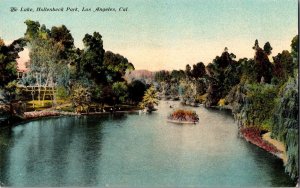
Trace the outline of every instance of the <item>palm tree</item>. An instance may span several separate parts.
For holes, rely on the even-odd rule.
[[[159,101],[158,98],[158,94],[155,89],[154,86],[152,86],[145,92],[142,102],[141,101],[140,105],[142,108],[146,108],[148,112],[149,112],[152,113],[150,112],[157,110],[154,107],[154,105],[158,105]]]

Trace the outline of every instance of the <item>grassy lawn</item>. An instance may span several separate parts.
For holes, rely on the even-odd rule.
[[[53,101],[51,100],[44,100],[44,104],[42,100],[40,101],[36,100],[26,101],[27,106],[27,110],[25,111],[39,111],[47,109],[52,108],[54,109],[52,105]],[[56,100],[56,103],[55,110],[60,110],[70,112],[74,112],[75,109],[74,108],[72,104],[69,100]],[[90,110],[94,111],[96,109],[104,108],[105,110],[109,110],[109,109],[114,107],[114,106],[106,104],[103,104],[103,105],[99,103],[91,102],[90,106]],[[120,105],[116,105],[118,111],[119,110],[125,111],[128,110],[139,110],[140,108],[136,106],[124,104],[118,104]],[[33,106],[34,103],[34,108]]]
[[[26,103],[28,108],[32,108],[34,104],[34,108],[30,110],[38,110],[36,111],[43,110],[49,108],[51,108],[53,103],[53,101],[51,100],[43,100],[45,101],[39,100],[41,101],[35,100],[30,100],[32,101],[27,101],[27,103]],[[56,105],[66,105],[70,104],[71,105],[70,101],[64,100],[56,100]]]

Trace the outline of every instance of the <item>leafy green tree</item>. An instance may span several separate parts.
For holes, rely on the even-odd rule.
[[[170,82],[171,76],[170,78],[170,73],[168,71],[162,70],[161,71],[155,72],[154,79],[156,82]]]
[[[197,79],[203,77],[206,73],[205,69],[205,65],[201,62],[199,63],[198,63],[195,65],[193,65],[193,70],[191,72],[192,77],[196,78]]]
[[[60,45],[61,45],[62,50],[61,50],[59,55],[61,59],[69,59],[72,53],[73,55],[74,51],[74,40],[70,32],[66,27],[67,26],[63,25],[59,27],[53,26],[51,29],[51,31],[48,31],[50,36],[49,36],[54,42],[59,44]],[[43,30],[42,27],[41,30]],[[48,29],[43,29],[46,30]]]
[[[151,86],[151,87],[147,89],[144,95],[142,102],[141,101],[140,105],[142,108],[146,108],[149,112],[152,112],[154,110],[154,106],[157,105],[158,105],[159,101],[158,98],[158,94],[155,89],[154,86]]]
[[[242,58],[241,60],[240,58],[238,62],[241,66],[241,82],[245,82],[254,83],[257,81],[257,75],[256,68],[255,64],[254,59],[252,59]]]
[[[128,96],[131,101],[135,103],[141,102],[143,98],[144,94],[146,90],[146,86],[142,81],[138,80],[135,80],[129,84],[128,90],[129,94],[128,95],[130,96]]]
[[[298,63],[299,47],[298,49],[299,45],[299,36],[297,35],[292,39],[291,46],[291,53],[296,62]],[[297,65],[296,67],[298,67]]]
[[[114,94],[113,92],[112,85],[103,85],[101,97],[102,101],[106,103],[106,104],[113,105],[115,104]]]
[[[269,42],[266,42],[263,49],[264,49],[264,52],[268,55],[270,55],[272,51],[273,48],[271,46]]]
[[[185,73],[187,78],[190,78],[191,76],[191,67],[188,63],[186,66]]]
[[[182,70],[173,70],[170,75],[171,79],[172,80],[177,83],[181,80],[185,78],[185,72]]]
[[[118,104],[119,102],[124,103],[128,96],[128,88],[125,82],[115,82],[114,84],[113,82],[112,89],[114,96],[115,94],[116,100],[115,100]]]
[[[30,40],[34,39],[34,38],[38,37],[39,32],[40,28],[40,23],[37,21],[27,20],[24,22],[27,26],[26,32],[25,34],[25,38],[29,39]]]
[[[240,74],[235,71],[240,71],[240,65],[239,63],[232,59],[236,55],[228,54],[228,50],[229,49],[225,50],[224,51],[220,57],[218,56],[214,59],[212,63],[208,64],[207,68],[208,74],[208,80],[207,78],[208,83],[207,92],[208,94],[205,103],[206,106],[212,106],[217,105],[220,99],[224,98],[229,92],[232,86],[233,86],[239,83]]]
[[[119,54],[114,54],[113,52],[107,51],[104,55],[104,61],[103,65],[105,70],[106,70],[106,77],[108,81],[109,82],[124,81],[124,77],[126,73],[126,71],[130,71],[134,70],[134,68],[133,64],[128,61],[128,59],[123,56]]]
[[[290,77],[288,81],[282,86],[279,92],[278,97],[274,111],[272,121],[273,119],[272,126],[272,136],[279,140],[284,142],[287,150],[287,156],[288,160],[285,169],[294,180],[299,176],[299,152],[299,108],[299,99],[298,82],[298,78],[295,77],[293,78]]]
[[[75,84],[72,88],[72,92],[71,99],[76,111],[77,112],[81,112],[85,111],[88,112],[88,108],[90,104],[91,100],[91,94],[89,88],[86,87],[81,84]]]
[[[17,71],[17,64],[16,60],[19,56],[18,57],[18,53],[22,51],[24,46],[26,45],[26,41],[23,39],[18,39],[14,41],[9,45],[5,45],[4,41],[0,38],[0,89],[2,88],[4,91],[5,97],[9,100],[11,100],[15,98],[17,93],[16,87]]]
[[[281,52],[283,53],[278,53],[278,55],[274,57],[273,58],[274,64],[274,68],[273,72],[274,76],[275,76],[280,80],[284,82],[285,81],[288,79],[288,76],[294,76],[294,69],[293,58],[291,54],[286,50],[285,50]]]
[[[68,98],[69,96],[69,94],[66,88],[62,86],[60,86],[56,88],[56,98],[59,99],[64,100]]]
[[[259,47],[258,47],[256,48],[255,49],[255,54],[254,58],[257,75],[257,82],[261,82],[263,80],[267,83],[271,83],[272,75],[273,68],[272,65],[269,60],[268,55],[264,50]]]
[[[30,51],[29,55],[30,59],[29,66],[29,71],[27,81],[30,81],[29,84],[38,86],[38,100],[42,99],[44,101],[46,92],[45,91],[41,97],[41,89],[43,86],[45,90],[48,86],[52,87],[53,97],[55,104],[55,86],[62,86],[69,89],[69,85],[70,71],[68,65],[72,62],[71,52],[74,47],[73,43],[73,39],[69,31],[65,26],[59,27],[53,27],[51,31],[45,27],[45,25],[40,26],[39,22],[28,20],[24,23],[28,26],[25,34],[25,38],[27,41],[27,45]]]
[[[256,38],[254,46],[252,47],[255,51],[256,50],[259,48],[259,43],[257,39]]]
[[[98,32],[94,32],[93,35],[86,34],[84,38],[83,39],[84,46],[85,48],[81,57],[80,62],[80,69],[79,71],[80,75],[94,80],[97,84],[101,83],[106,82],[105,69],[104,71],[103,63],[104,53],[102,37]]]
[[[196,81],[195,82],[196,87],[197,95],[202,95],[206,93],[207,89],[207,87],[208,83],[206,78],[201,78],[203,79],[200,79]]]

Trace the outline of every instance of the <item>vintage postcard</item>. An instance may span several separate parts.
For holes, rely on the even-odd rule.
[[[298,70],[299,50],[298,27],[298,0],[81,0],[0,0],[0,187],[217,187],[296,187],[299,181],[299,109]]]

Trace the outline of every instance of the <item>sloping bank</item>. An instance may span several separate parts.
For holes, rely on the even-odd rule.
[[[44,110],[42,111],[36,111],[28,112],[24,112],[23,118],[24,120],[28,120],[35,119],[43,117],[60,116],[68,116],[72,115],[71,116],[79,115],[81,114],[77,114],[72,112],[68,112],[52,110]]]
[[[123,110],[104,112],[98,112],[80,113],[70,112],[58,110],[48,109],[44,109],[46,110],[38,111],[25,112],[20,115],[15,114],[3,120],[2,124],[9,125],[7,126],[14,125],[32,120],[47,117],[66,116],[72,116],[91,115],[101,115],[115,113],[134,113],[138,111],[134,110]],[[1,121],[0,124],[1,126]]]
[[[287,162],[287,157],[285,144],[281,141],[272,138],[271,136],[271,132],[267,132],[258,128],[260,126],[251,126],[249,127],[245,125],[238,123],[239,125],[239,131],[245,140],[259,147],[281,159],[282,159],[283,162],[285,166]],[[220,109],[233,111],[233,107],[229,105],[227,105],[220,107],[214,106],[211,108]]]
[[[240,131],[244,138],[249,142],[261,148],[274,155],[283,160],[283,161],[286,166],[287,161],[286,148],[284,145],[284,143],[277,140],[271,138],[271,132],[269,132],[262,134],[260,130],[258,128],[254,127],[250,127],[245,128],[241,128]]]
[[[299,134],[298,121],[299,123],[298,98],[298,78],[290,78],[287,82],[279,87],[279,86],[268,84],[239,84],[232,89],[226,98],[226,100],[231,107],[232,114],[237,121],[242,134],[246,140],[283,159],[285,168],[285,170],[293,180],[297,180],[299,176],[298,165],[299,167],[298,159],[299,147],[298,142]],[[262,134],[267,132],[267,134]]]

